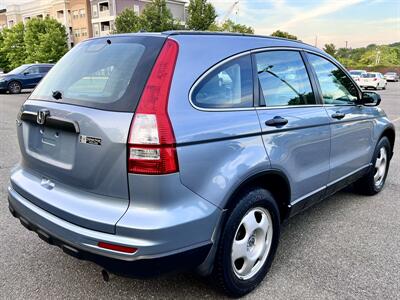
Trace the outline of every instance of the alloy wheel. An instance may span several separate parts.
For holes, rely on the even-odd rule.
[[[20,92],[21,91],[21,87],[19,83],[17,82],[11,82],[9,85],[9,89],[11,93],[15,94]]]

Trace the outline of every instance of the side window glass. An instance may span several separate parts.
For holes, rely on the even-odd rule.
[[[265,105],[269,107],[278,106],[303,105],[309,105],[316,104],[309,77],[300,53],[296,51],[266,51],[268,52],[259,53],[255,55],[257,67],[258,77],[261,89],[261,105]]]
[[[50,67],[39,67],[40,73],[47,73],[50,69]]]
[[[335,105],[353,104],[357,99],[358,95],[358,91],[356,87],[346,74],[339,68],[329,61],[319,56],[307,53],[307,56],[316,73],[322,92],[323,100],[324,104],[337,104]]]
[[[232,60],[218,67],[205,77],[195,88],[192,94],[192,101],[196,106],[204,108],[244,108],[253,106],[253,87],[251,57],[248,55],[242,57]]]
[[[34,74],[38,74],[39,72],[39,67],[37,66],[33,66],[29,68],[23,73]]]

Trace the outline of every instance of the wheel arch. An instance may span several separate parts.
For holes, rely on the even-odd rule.
[[[390,154],[391,158],[393,157],[394,153],[395,137],[396,133],[395,132],[394,126],[389,126],[385,128],[379,138],[378,143],[383,137],[387,137],[390,143],[391,147],[391,152]]]
[[[257,188],[263,188],[269,191],[273,196],[276,201],[279,208],[281,220],[282,221],[288,218],[290,210],[289,207],[291,196],[291,192],[290,183],[288,178],[285,173],[277,169],[272,169],[270,170],[262,171],[247,178],[238,185],[231,194],[228,198],[228,201],[224,204],[224,209],[229,211],[232,210],[240,199],[241,194],[244,193],[250,189]]]
[[[10,80],[9,81],[7,84],[7,89],[12,82],[16,82],[20,84],[22,89],[23,85],[21,81],[21,80],[14,78]]]

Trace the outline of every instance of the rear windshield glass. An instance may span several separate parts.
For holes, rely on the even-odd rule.
[[[351,76],[352,75],[357,75],[359,76],[364,73],[360,71],[350,71]]]
[[[67,53],[48,73],[31,95],[30,99],[53,101],[115,111],[134,111],[155,60],[165,40],[163,37],[135,36],[116,36],[99,39],[90,40],[79,44]],[[59,92],[56,99],[52,96],[55,92]]]
[[[378,75],[377,74],[373,74],[370,73],[366,74],[362,74],[362,77],[365,78],[374,78]]]

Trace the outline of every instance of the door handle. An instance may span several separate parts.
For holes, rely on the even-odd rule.
[[[346,114],[338,112],[335,113],[330,116],[335,119],[341,120],[342,119],[346,116]]]
[[[272,119],[266,121],[265,124],[268,126],[272,126],[277,127],[286,125],[288,122],[288,120],[279,116],[277,116]]]

